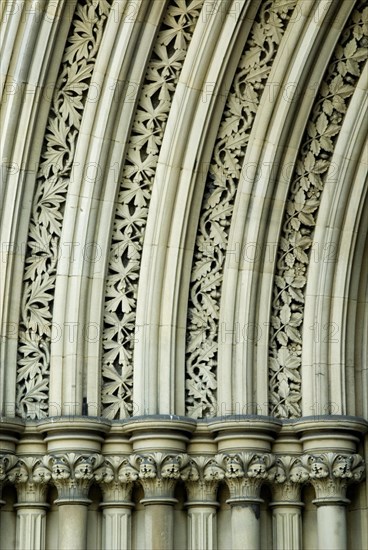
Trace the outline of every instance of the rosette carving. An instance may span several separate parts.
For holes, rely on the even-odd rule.
[[[106,282],[103,341],[102,396],[102,415],[110,419],[130,417],[133,411],[132,393],[133,379],[133,358],[135,338],[135,325],[139,272],[149,205],[161,146],[172,101],[186,55],[203,2],[203,0],[176,0],[169,3],[157,36],[140,95],[131,133],[121,181],[114,221]]]
[[[313,241],[314,229],[327,174],[330,167],[334,148],[353,92],[367,58],[368,42],[366,23],[368,12],[365,2],[359,1],[347,22],[332,56],[316,98],[303,140],[290,187],[278,250],[273,295],[270,338],[269,382],[270,400],[270,414],[277,417],[301,417],[301,383],[302,325],[304,312],[306,277]],[[319,261],[332,259],[329,255],[333,250],[322,251],[317,249],[315,253],[319,254]]]
[[[231,220],[243,160],[259,104],[278,48],[297,0],[275,1],[269,0],[261,3],[238,66],[225,107],[206,181],[195,245],[190,285],[190,294],[188,308],[186,358],[186,404],[188,416],[199,418],[217,415],[217,362],[220,302],[224,265]]]
[[[23,281],[18,357],[17,380],[17,414],[23,417],[34,418],[45,418],[48,413],[48,400],[50,349],[56,268],[60,253],[60,241],[67,190],[72,173],[74,155],[90,81],[95,64],[96,56],[101,40],[112,0],[85,0],[77,3],[52,100],[41,156],[30,220]]]

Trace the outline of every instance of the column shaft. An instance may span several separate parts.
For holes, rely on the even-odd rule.
[[[273,538],[274,550],[301,550],[301,510],[300,506],[290,506],[274,505],[272,512]]]
[[[17,550],[45,550],[46,520],[46,512],[45,508],[33,506],[34,507],[26,507],[18,508],[17,513],[16,547]]]
[[[172,504],[155,504],[145,503],[145,520],[146,542],[146,546],[145,550],[172,550],[174,546],[173,523],[173,508]]]
[[[232,543],[232,550],[260,550],[260,515],[259,504],[242,504],[234,505],[233,503],[231,511]]]
[[[102,532],[103,540],[103,548],[107,550],[131,550],[131,509],[118,506],[103,508],[103,534]]]
[[[216,509],[209,506],[190,506],[188,510],[188,550],[215,550],[217,543],[217,522]]]
[[[335,503],[337,504],[325,505],[319,505],[317,509],[318,546],[320,550],[324,550],[327,548],[330,550],[347,550],[347,539],[346,516],[346,505]]]
[[[85,550],[87,547],[87,521],[88,505],[82,504],[59,504],[59,550]]]

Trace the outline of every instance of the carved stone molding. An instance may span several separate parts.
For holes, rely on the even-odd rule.
[[[103,457],[97,454],[89,455],[85,455],[73,453],[68,453],[64,455],[51,457],[52,471],[52,479],[58,491],[58,504],[78,501],[88,503],[88,492],[91,485],[94,480],[94,470],[98,468],[103,462]]]
[[[16,486],[18,498],[18,504],[36,504],[45,503],[48,486],[52,476],[51,469],[51,457],[47,456],[40,457],[23,457],[19,458],[15,466],[8,473],[8,480]]]
[[[316,493],[316,498],[313,502],[318,506],[335,502],[348,505],[349,501],[346,497],[346,489],[350,483],[358,482],[363,479],[365,472],[365,464],[363,458],[357,454],[349,455],[330,452],[318,455],[309,455],[307,459],[309,466],[309,477]]]

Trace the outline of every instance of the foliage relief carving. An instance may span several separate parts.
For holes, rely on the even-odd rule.
[[[155,176],[159,153],[173,97],[186,55],[187,49],[202,7],[203,0],[175,0],[169,5],[156,39],[152,55],[148,65],[144,83],[139,98],[122,175],[114,221],[105,293],[103,344],[102,391],[102,415],[111,419],[131,417],[133,410],[132,396],[133,378],[133,354],[134,350],[137,291],[141,257],[152,187]]]
[[[56,268],[60,251],[60,241],[67,190],[72,173],[74,154],[89,86],[95,63],[96,56],[110,9],[111,0],[86,0],[78,3],[74,14],[51,105],[41,156],[31,214],[25,263],[19,341],[17,379],[17,414],[22,417],[35,418],[47,417],[48,407],[49,369],[53,303],[54,297]]]
[[[217,406],[217,358],[220,302],[224,263],[232,214],[242,163],[257,110],[279,45],[297,0],[277,0],[262,2],[245,47],[232,84],[215,144],[214,151],[207,178],[198,229],[191,276],[187,328],[186,369],[186,409],[189,416],[196,418],[216,415]]]
[[[314,228],[326,177],[331,164],[334,147],[351,97],[366,60],[368,51],[368,28],[366,23],[368,16],[368,9],[365,2],[359,2],[349,19],[341,35],[318,92],[301,146],[287,201],[278,252],[273,294],[270,339],[269,384],[270,414],[277,417],[290,418],[301,416],[301,380],[302,326],[304,310],[306,275],[313,239]]]

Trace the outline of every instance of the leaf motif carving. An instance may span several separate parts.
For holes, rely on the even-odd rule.
[[[365,27],[363,12],[364,2],[359,2],[346,24],[328,66],[316,98],[303,140],[292,181],[283,223],[277,258],[277,268],[273,293],[272,318],[270,333],[269,368],[269,410],[271,415],[287,418],[301,416],[301,339],[306,283],[305,273],[310,260],[308,255],[313,241],[313,233],[320,203],[320,194],[324,185],[324,180],[330,166],[334,147],[353,91],[367,57],[367,31]],[[294,311],[291,316],[287,315],[288,310]]]

